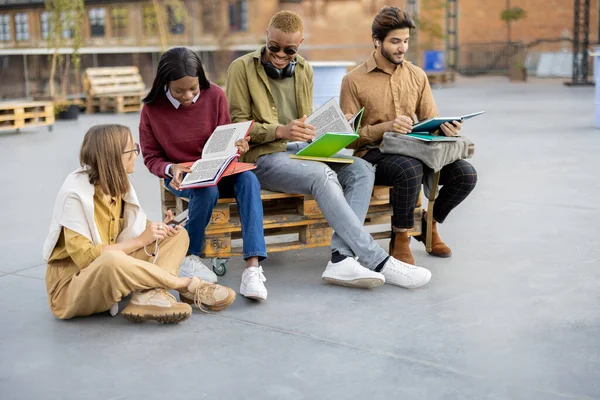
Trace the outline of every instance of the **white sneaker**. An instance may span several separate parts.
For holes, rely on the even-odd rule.
[[[423,286],[428,283],[432,275],[430,271],[424,268],[405,263],[390,256],[383,269],[382,272],[386,279],[386,283],[406,288],[417,288]]]
[[[263,273],[262,265],[257,267],[246,267],[243,273],[240,290],[240,294],[248,298],[256,299],[261,300],[266,300],[267,296],[267,290],[263,282],[266,282],[266,279]]]
[[[215,273],[205,265],[202,262],[199,256],[195,255],[187,255],[184,259],[179,269],[179,277],[198,277],[203,280],[210,283],[217,283],[217,277]]]
[[[347,257],[346,259],[337,263],[328,262],[325,270],[322,275],[322,279],[329,283],[337,285],[362,288],[373,288],[384,284],[386,279],[382,274],[368,269],[359,264],[357,260],[351,257]]]

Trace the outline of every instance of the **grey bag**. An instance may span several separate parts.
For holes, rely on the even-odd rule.
[[[474,145],[467,137],[461,137],[456,141],[440,142],[426,142],[403,134],[391,132],[385,132],[383,136],[383,140],[379,150],[385,154],[397,154],[412,157],[418,159],[435,172],[440,171],[444,166],[452,163],[460,159],[471,158],[474,153]],[[424,187],[425,195],[429,198],[430,193],[433,185],[433,174],[426,174],[424,181]]]

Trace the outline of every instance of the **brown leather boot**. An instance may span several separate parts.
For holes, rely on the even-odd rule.
[[[390,249],[389,254],[396,259],[410,264],[414,265],[414,258],[411,252],[409,245],[409,237],[407,231],[403,232],[392,232],[392,237],[390,241]]]
[[[439,257],[446,258],[451,256],[452,252],[450,248],[443,242],[439,235],[437,231],[437,222],[434,220],[432,224],[432,250],[428,253],[434,256]],[[426,215],[427,214],[423,213],[422,220],[422,233],[414,238],[426,245],[426,236],[427,230]]]

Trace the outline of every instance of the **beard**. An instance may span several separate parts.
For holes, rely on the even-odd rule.
[[[393,53],[389,52],[386,51],[385,48],[382,47],[381,49],[381,53],[383,57],[391,63],[395,65],[399,65],[403,63],[404,57],[399,61],[395,60],[393,56]],[[404,56],[404,53],[402,53],[402,56]]]

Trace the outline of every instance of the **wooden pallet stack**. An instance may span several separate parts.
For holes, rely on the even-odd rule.
[[[332,230],[323,216],[314,198],[308,195],[279,193],[262,190],[261,195],[264,215],[263,224],[268,253],[328,246],[332,235]],[[205,243],[202,258],[226,258],[242,255],[242,247],[231,244],[233,240],[241,238],[241,225],[236,203],[234,198],[223,198],[218,200],[205,234]],[[391,225],[392,207],[390,201],[390,186],[375,186],[366,220],[365,225],[385,225],[384,229],[371,233],[375,239],[391,238]],[[161,179],[161,201],[163,214],[170,210],[176,215],[187,209],[188,200],[174,196],[165,186]],[[414,236],[420,234],[422,210],[418,207],[415,213],[415,229],[409,233]]]
[[[86,94],[86,113],[107,112],[119,113],[136,112],[140,110],[142,105],[141,101],[147,92],[141,76],[137,67],[133,66],[129,67],[115,67],[87,68],[83,76],[84,89]]]
[[[0,131],[14,130],[18,131],[23,128],[45,126],[51,131],[55,120],[53,102],[39,102],[20,102],[0,103]]]
[[[451,83],[455,81],[455,75],[454,71],[443,71],[441,72],[427,72],[427,75],[430,85],[442,84]]]

